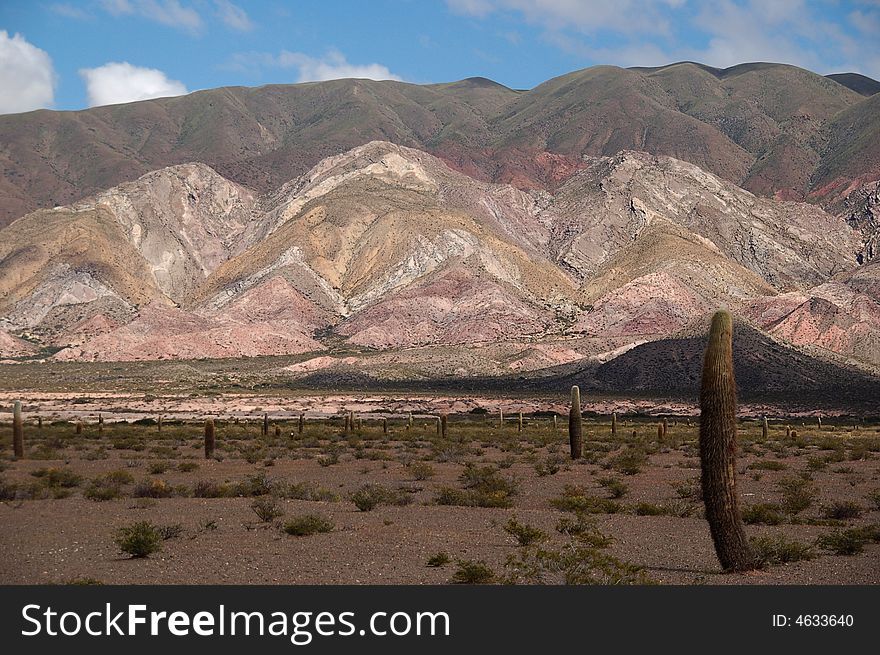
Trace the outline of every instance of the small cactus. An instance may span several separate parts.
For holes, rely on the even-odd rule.
[[[436,433],[439,438],[442,434],[441,422],[441,418],[438,416],[436,419]]]
[[[42,430],[42,418],[43,417],[39,416],[37,418],[37,423],[38,429]]]
[[[24,453],[23,430],[22,406],[20,401],[15,401],[13,408],[13,444],[14,456],[17,458],[24,458]]]
[[[555,433],[558,429],[558,416],[555,412],[553,415],[553,429]]]
[[[98,431],[100,435],[103,431],[103,425],[104,421],[103,417],[101,413],[99,413],[98,418]]]
[[[582,418],[579,386],[574,385],[571,390],[571,406],[569,416],[569,427],[570,449],[571,459],[576,460],[582,458]]]
[[[407,417],[407,424],[406,429],[409,430],[412,428],[413,424],[413,420],[412,413],[410,412]]]
[[[788,439],[790,438],[792,433],[792,429],[790,425],[788,426],[786,426],[786,439]]]
[[[767,441],[768,437],[769,428],[767,416],[764,416],[762,422],[762,439]]]
[[[664,417],[662,421],[662,437],[665,439],[667,435],[668,429],[668,421],[666,417]]]
[[[657,427],[657,438],[658,442],[662,442],[663,441],[664,433],[663,424],[658,422]]]
[[[615,411],[613,414],[612,412],[611,423],[611,432],[612,436],[616,436],[617,432],[617,415]]]
[[[388,421],[387,417],[383,417],[382,424],[383,430],[383,434],[388,434]]]
[[[725,571],[742,571],[754,569],[757,565],[757,560],[747,540],[739,509],[736,463],[737,437],[736,412],[737,404],[732,345],[733,323],[731,315],[725,311],[719,311],[713,317],[704,359],[700,395],[700,427],[699,442],[702,492],[706,516],[719,561]]]
[[[215,447],[215,426],[214,421],[211,417],[205,420],[204,431],[204,442],[205,458],[210,459],[213,455]]]
[[[518,412],[518,432],[522,432],[523,430],[523,416],[522,412]]]
[[[281,430],[280,426],[276,425],[275,425],[274,429],[274,433],[276,438],[281,436]]]
[[[78,436],[82,433],[83,425],[82,421],[78,419],[75,425],[75,432]]]
[[[503,428],[504,421],[504,417],[503,408],[499,408],[499,428]]]
[[[304,429],[304,413],[300,413],[298,421],[298,434],[302,434]]]
[[[440,417],[441,437],[446,440],[448,433],[448,417],[446,413],[442,413]]]
[[[157,421],[157,431],[161,433],[163,425],[163,416],[159,414]]]
[[[262,425],[262,435],[267,437],[269,433],[269,425],[268,414],[264,413]]]

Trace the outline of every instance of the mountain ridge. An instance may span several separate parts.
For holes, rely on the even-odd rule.
[[[383,370],[442,365],[434,357],[451,357],[442,367],[459,376],[520,372],[529,375],[576,362],[610,362],[636,348],[683,333],[725,305],[761,334],[796,349],[810,348],[829,361],[880,371],[880,305],[877,301],[877,263],[869,249],[872,221],[851,222],[813,205],[758,196],[682,160],[632,150],[590,158],[553,193],[481,181],[452,168],[430,153],[385,141],[373,141],[327,158],[266,194],[229,181],[204,163],[181,164],[155,171],[64,207],[33,212],[0,231],[0,356],[17,360],[40,357],[62,361],[227,358],[314,353],[308,371],[336,370],[339,353],[384,353],[391,358]],[[376,360],[352,355],[354,370]]]
[[[859,106],[879,96],[866,97],[837,82],[795,67],[776,64],[746,64],[731,68],[720,78],[699,64],[681,63],[652,69],[588,68],[555,78],[527,91],[516,91],[482,78],[434,85],[349,80],[257,87],[225,87],[182,96],[69,112],[39,111],[0,117],[0,226],[34,209],[66,205],[159,168],[195,160],[206,164],[231,181],[265,194],[303,173],[323,159],[377,139],[430,152],[457,170],[484,181],[508,183],[522,189],[555,189],[583,166],[583,157],[612,155],[623,150],[642,150],[685,160],[756,193],[831,204],[855,182],[878,176],[880,157],[869,146],[848,157],[851,141],[870,144],[876,139],[873,105]]]

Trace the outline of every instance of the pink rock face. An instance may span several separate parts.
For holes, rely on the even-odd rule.
[[[142,309],[137,318],[130,323],[111,332],[88,340],[82,345],[64,349],[54,356],[60,360],[134,361],[141,360],[220,358],[227,357],[244,357],[274,354],[296,354],[323,349],[298,322],[283,320],[268,322],[241,323],[226,319],[208,318],[173,308],[151,305]]]
[[[528,348],[524,355],[509,364],[509,368],[513,371],[529,371],[565,364],[583,359],[583,355],[575,350],[558,344],[534,344]]]
[[[406,347],[436,343],[455,344],[499,341],[542,332],[551,323],[551,318],[537,308],[528,304],[487,276],[478,274],[461,267],[449,268],[430,281],[415,285],[362,311],[352,319],[342,324],[339,331],[353,343],[377,348]]]
[[[269,323],[278,322],[298,324],[304,330],[312,330],[327,325],[330,319],[330,315],[315,305],[281,276],[274,276],[265,282],[243,293],[232,302],[212,314],[222,316],[223,319],[242,323]]]
[[[676,278],[664,272],[656,272],[636,279],[600,298],[594,305],[592,310],[580,318],[571,330],[589,335],[614,336],[632,336],[670,334],[680,329],[693,317],[709,310],[709,306],[690,289]]]
[[[880,365],[880,306],[876,299],[856,292],[847,285],[835,281],[819,286],[811,291],[808,298],[792,309],[788,305],[795,299],[791,297],[780,297],[775,306],[768,302],[763,302],[762,317],[780,317],[765,321],[762,326],[775,336],[800,346],[818,346],[845,356]],[[757,308],[753,305],[752,312]]]
[[[28,342],[13,336],[4,331],[0,331],[0,358],[9,358],[20,357],[33,354],[39,350],[36,346]]]
[[[359,359],[355,357],[345,357],[341,358],[329,356],[319,356],[285,367],[284,370],[291,373],[308,373],[333,367],[339,365],[353,365],[359,363]]]
[[[78,345],[88,340],[113,331],[120,326],[117,322],[103,314],[95,314],[71,327],[70,329],[62,333],[55,341],[60,345]]]

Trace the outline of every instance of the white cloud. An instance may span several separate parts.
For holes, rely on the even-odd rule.
[[[192,33],[197,33],[203,28],[203,22],[201,16],[195,9],[181,5],[180,0],[100,0],[101,6],[109,13],[115,16],[130,15],[135,15]]]
[[[51,59],[47,53],[28,42],[22,35],[17,33],[12,37],[3,29],[0,33],[0,90],[0,114],[23,112],[52,106],[54,99],[54,91],[57,78]]]
[[[500,11],[539,28],[543,39],[570,53],[597,63],[652,66],[688,59],[719,67],[726,67],[744,62],[761,61],[789,63],[822,73],[852,70],[876,77],[880,74],[880,56],[876,47],[865,45],[875,41],[880,19],[878,0],[859,0],[862,8],[830,18],[819,0],[718,0],[708,3],[689,3],[684,0],[482,0],[446,0],[450,12],[485,19]],[[614,46],[598,48],[591,36],[613,34]]]
[[[160,70],[135,66],[125,62],[112,62],[93,69],[82,69],[78,71],[86,83],[89,106],[94,106],[123,103],[154,98],[182,95],[188,93],[184,84],[176,80],[171,80]]]
[[[68,3],[56,3],[49,6],[50,11],[64,17],[76,19],[80,20],[89,18],[89,13],[80,7],[75,6]]]
[[[256,69],[269,67],[273,68],[296,69],[298,74],[296,82],[323,81],[347,78],[360,78],[376,80],[394,80],[401,81],[401,77],[393,73],[385,66],[379,63],[359,64],[349,63],[344,55],[337,50],[331,50],[322,57],[317,58],[301,53],[283,50],[277,55],[259,52],[237,53],[222,67],[231,70],[254,72]]]
[[[286,68],[297,68],[299,72],[299,82],[316,81],[322,81],[346,78],[363,78],[375,80],[402,80],[399,76],[392,73],[386,66],[376,63],[355,65],[348,62],[343,54],[336,50],[331,50],[323,58],[314,58],[304,54],[285,51],[281,52],[278,58],[279,66]]]
[[[251,31],[255,26],[244,9],[234,4],[228,0],[215,0],[215,4],[218,17],[230,28],[241,31]]]
[[[629,33],[633,32],[667,34],[670,30],[670,21],[666,14],[671,9],[675,9],[684,4],[681,0],[460,0],[447,0],[447,5],[453,12],[483,18],[496,11],[506,11],[519,13],[529,22],[551,30],[573,29],[585,33],[591,33],[601,29],[608,29]]]

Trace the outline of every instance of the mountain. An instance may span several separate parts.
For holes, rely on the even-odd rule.
[[[648,366],[667,344],[696,350],[709,315],[722,305],[731,309],[764,351],[774,352],[776,386],[787,366],[799,380],[830,370],[841,385],[871,378],[880,367],[880,263],[873,261],[873,213],[857,221],[807,203],[760,197],[687,161],[628,149],[609,156],[587,157],[552,193],[478,180],[424,151],[384,141],[372,141],[325,158],[304,173],[265,193],[229,180],[204,163],[184,163],[160,169],[64,206],[30,213],[0,231],[0,358],[115,361],[297,355],[305,359],[275,371],[283,379],[311,376],[330,381],[374,379],[404,380],[519,375],[551,382],[582,374],[596,386],[613,392],[635,366]]]
[[[841,73],[826,75],[827,78],[831,79],[864,96],[869,96],[880,92],[880,82],[869,77],[856,73]]]
[[[584,165],[584,157],[613,156],[628,149],[675,157],[760,195],[833,202],[854,181],[875,177],[878,169],[876,103],[880,95],[866,97],[846,84],[784,64],[745,64],[722,70],[685,62],[654,69],[623,69],[604,65],[564,75],[526,91],[515,91],[480,77],[447,84],[417,85],[390,81],[346,80],[253,88],[233,87],[201,91],[187,95],[71,112],[39,111],[0,117],[0,226],[35,209],[67,205],[164,167],[199,161],[234,183],[267,195],[327,158],[378,139],[432,153],[455,169],[481,181],[508,183],[520,189],[555,190]]]

